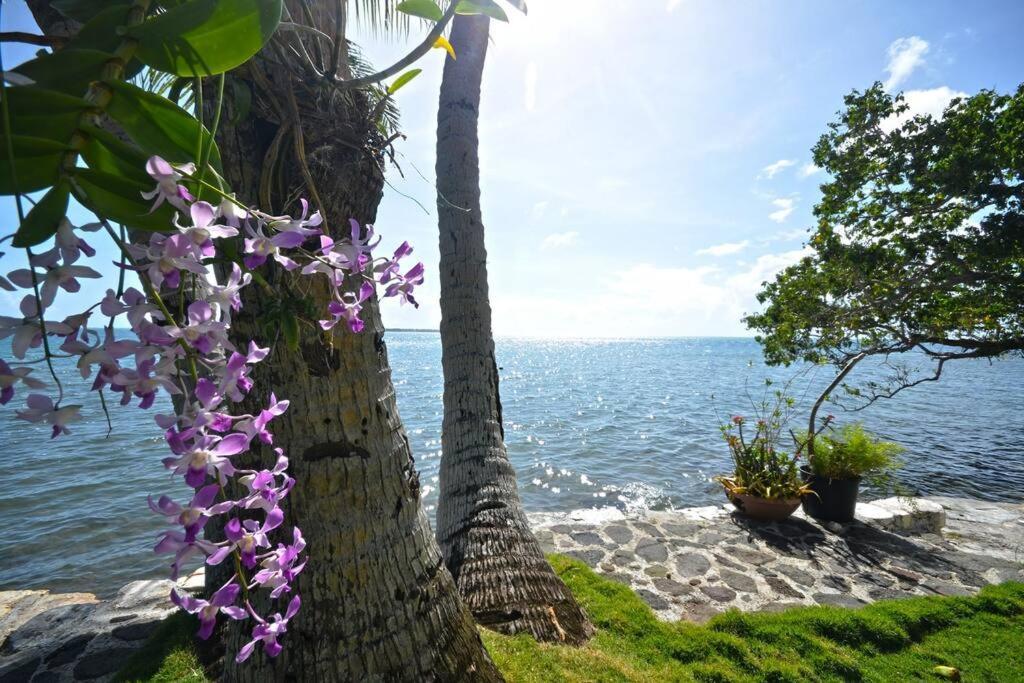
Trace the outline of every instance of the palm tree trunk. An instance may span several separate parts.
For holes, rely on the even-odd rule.
[[[259,365],[255,376],[261,395],[252,399],[265,405],[270,389],[292,401],[288,412],[273,423],[278,443],[291,456],[290,474],[298,481],[288,499],[287,518],[301,527],[308,544],[308,563],[297,583],[304,609],[290,625],[285,650],[276,660],[258,656],[239,666],[226,661],[225,678],[237,681],[299,680],[338,681],[501,680],[443,563],[420,500],[420,486],[406,434],[398,414],[376,296],[362,309],[367,328],[360,334],[303,329],[298,351],[278,342],[272,356]],[[383,188],[381,140],[368,116],[371,107],[361,92],[343,96],[323,86],[309,86],[262,58],[249,71],[255,111],[238,125],[225,127],[219,141],[230,185],[251,202],[260,195],[260,176],[269,157],[277,153],[275,212],[285,208],[286,198],[309,193],[297,155],[290,153],[297,133],[302,133],[306,160],[332,233],[343,235],[350,216],[364,224],[373,221]],[[273,274],[273,284],[284,300],[304,300],[319,314],[329,301],[326,286],[312,286],[279,270]],[[260,292],[253,289],[233,327],[242,338],[266,338],[259,321],[268,306]],[[265,103],[276,101],[285,112],[290,90],[301,113],[300,128]],[[248,639],[247,630],[228,628],[228,652],[234,652]],[[276,153],[270,152],[283,124],[293,126]],[[262,68],[265,78],[252,78]]]
[[[461,595],[480,624],[508,634],[526,632],[544,641],[583,643],[594,630],[572,595],[547,562],[522,510],[514,472],[505,449],[488,293],[484,231],[480,206],[478,146],[477,135],[481,82],[487,47],[489,19],[485,16],[459,16],[455,17],[450,40],[458,58],[446,60],[440,96],[436,166],[440,239],[441,329],[444,380],[444,409],[437,533],[447,567],[455,578]]]

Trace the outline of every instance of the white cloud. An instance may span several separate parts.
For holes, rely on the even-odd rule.
[[[549,205],[549,201],[541,201],[534,204],[531,210],[531,219],[536,220],[543,218],[547,211]]]
[[[537,63],[532,61],[527,64],[524,77],[524,107],[529,112],[533,112],[536,106],[538,71]]]
[[[732,273],[710,265],[696,268],[669,267],[640,263],[595,279],[593,286],[577,290],[571,306],[554,306],[550,303],[558,298],[553,292],[518,292],[505,296],[492,290],[495,331],[499,334],[519,335],[526,334],[548,337],[632,337],[705,335],[751,335],[741,321],[742,316],[757,309],[756,294],[764,282],[808,253],[806,249],[763,255]]]
[[[744,240],[740,242],[718,244],[696,251],[697,255],[723,256],[728,255],[735,254],[745,249],[750,244],[748,240]]]
[[[886,90],[893,90],[908,78],[915,69],[924,64],[924,55],[928,52],[929,43],[916,35],[895,40],[888,48],[888,54],[889,60],[885,69],[890,74],[884,85]]]
[[[796,160],[781,159],[763,168],[758,177],[770,179],[772,178],[785,168],[790,167],[796,164]]]
[[[773,222],[781,223],[785,221],[793,212],[795,208],[795,199],[791,198],[774,198],[771,203],[778,209],[768,215]]]
[[[666,12],[671,13],[681,4],[682,0],[667,0],[666,7]]]
[[[799,171],[800,178],[805,178],[821,172],[823,169],[816,166],[813,162],[809,162],[801,167]]]
[[[570,231],[562,233],[553,233],[546,236],[541,245],[542,249],[554,249],[571,246],[575,245],[578,241],[579,236],[579,232],[575,231]]]
[[[884,132],[890,132],[901,125],[914,116],[927,114],[940,119],[945,109],[952,100],[958,97],[967,97],[967,93],[953,90],[947,86],[942,86],[933,89],[904,91],[903,95],[909,110],[898,116],[891,116],[881,122],[880,127]]]

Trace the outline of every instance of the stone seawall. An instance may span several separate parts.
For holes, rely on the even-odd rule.
[[[576,557],[606,576],[631,586],[662,618],[702,621],[728,608],[756,610],[815,604],[858,606],[875,600],[917,595],[955,595],[975,593],[984,584],[1024,579],[1024,505],[936,497],[886,500],[858,505],[858,522],[822,525],[798,515],[784,522],[753,522],[735,514],[729,506],[710,506],[627,517],[615,509],[529,515],[544,549]],[[173,583],[164,579],[128,583],[113,599],[101,601],[89,593],[55,594],[37,590],[0,592],[0,682],[108,681],[172,610],[167,598]],[[203,579],[201,570],[181,582],[187,590],[200,589]]]

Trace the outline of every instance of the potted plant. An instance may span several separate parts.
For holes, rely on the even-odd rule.
[[[879,439],[866,430],[858,423],[846,425],[838,429],[831,426],[831,419],[826,419],[827,431],[813,436],[808,442],[814,445],[808,449],[808,464],[801,468],[805,481],[811,490],[801,498],[805,514],[818,519],[840,522],[853,521],[861,480],[867,476],[877,486],[884,487],[889,474],[898,466],[898,456],[904,450],[900,445]]]
[[[808,489],[800,478],[796,457],[779,449],[784,421],[778,404],[767,416],[755,420],[752,435],[749,426],[745,434],[746,419],[741,416],[734,416],[730,423],[720,427],[729,447],[734,465],[733,475],[716,478],[724,487],[728,497],[741,513],[754,519],[779,520],[788,518],[800,504],[800,498]]]

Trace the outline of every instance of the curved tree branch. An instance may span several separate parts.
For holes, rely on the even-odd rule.
[[[66,38],[59,36],[42,35],[19,31],[13,31],[9,32],[0,32],[0,42],[18,42],[46,47],[57,48],[63,47],[66,41]]]
[[[452,0],[442,17],[422,42],[405,56],[390,66],[376,73],[362,77],[347,80],[338,78],[333,74],[329,74],[329,80],[337,87],[344,90],[360,88],[377,83],[393,76],[412,64],[429,51],[433,46],[455,14],[455,10],[458,0]]]

